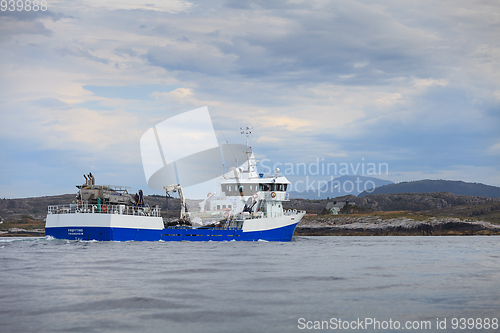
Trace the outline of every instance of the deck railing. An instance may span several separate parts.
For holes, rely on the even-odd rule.
[[[101,204],[101,205],[85,203],[80,204],[58,205],[54,205],[48,206],[48,214],[72,214],[83,213],[90,214],[115,214],[126,215],[145,216],[149,216],[160,217],[160,210],[161,210],[158,206],[154,207],[142,207],[123,205],[115,205]]]
[[[244,219],[242,220],[251,219],[256,219],[273,217],[286,216],[294,216],[302,214],[306,215],[306,211],[302,210],[295,210],[297,209],[292,210],[290,209],[286,210],[284,208],[282,212],[279,211],[270,213],[269,212],[265,212],[259,211],[261,212],[245,213],[241,213],[232,215],[229,217],[234,217],[237,219]]]
[[[304,210],[295,210],[297,209],[290,210],[292,209],[285,210],[284,208],[283,213],[283,215],[292,216],[302,214],[306,214],[306,211]]]

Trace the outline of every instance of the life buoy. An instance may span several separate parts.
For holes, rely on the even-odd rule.
[[[275,198],[276,197],[276,193],[274,192],[272,192],[271,195],[272,198]]]
[[[253,196],[254,199],[257,199],[258,198],[258,194],[256,193],[254,193]]]
[[[108,209],[107,205],[103,205],[101,208],[102,212],[105,213],[106,213]]]

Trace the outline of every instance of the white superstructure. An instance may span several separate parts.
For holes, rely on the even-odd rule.
[[[248,145],[248,137],[249,131],[241,133],[247,133],[247,148],[245,152],[247,156],[247,161],[244,166],[236,168],[231,168],[220,180],[220,193],[211,193],[207,194],[207,198],[200,203],[199,211],[195,213],[190,213],[191,217],[198,217],[203,221],[214,220],[223,217],[229,218],[234,217],[255,219],[256,218],[275,218],[299,214],[302,214],[299,219],[303,216],[302,212],[283,210],[283,202],[288,200],[287,188],[289,187],[290,183],[285,176],[281,174],[279,169],[274,170],[274,174],[268,174],[258,173],[257,168],[257,162],[251,148]],[[245,224],[252,224],[245,220]]]

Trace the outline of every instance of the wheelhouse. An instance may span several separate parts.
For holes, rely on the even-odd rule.
[[[238,184],[235,183],[231,184],[226,184],[222,185],[222,190],[226,196],[250,196],[257,192],[267,192],[271,191],[286,192],[288,185],[287,183],[242,183]]]

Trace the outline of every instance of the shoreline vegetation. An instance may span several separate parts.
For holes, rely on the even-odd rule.
[[[300,209],[309,212],[299,224],[295,232],[295,236],[416,236],[471,235],[500,235],[500,198],[456,195],[446,192],[437,193],[418,193],[376,194],[359,198],[352,195],[318,200],[300,199],[292,199],[284,203],[284,209]],[[15,199],[0,199],[0,237],[33,237],[45,235],[44,228],[48,205],[61,205],[70,203],[76,196],[69,194],[64,195]],[[180,209],[180,200],[175,198],[166,199],[161,196],[145,196],[146,204],[160,207],[164,218],[177,217]],[[340,203],[343,207],[338,214],[333,214],[332,207],[339,207]],[[197,201],[188,201],[189,207],[197,207]]]

